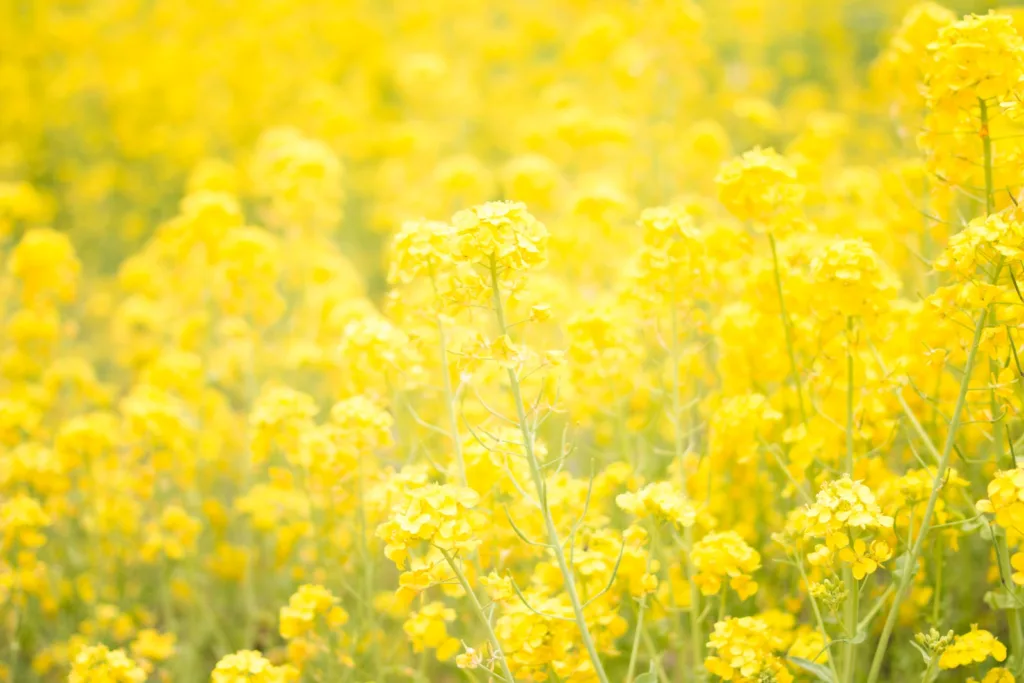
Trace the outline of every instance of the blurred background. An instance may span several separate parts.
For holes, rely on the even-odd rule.
[[[326,146],[338,164],[309,149],[302,173],[336,175],[338,211],[320,224],[379,288],[381,239],[409,217],[445,219],[459,206],[494,198],[522,198],[539,217],[567,226],[599,220],[609,229],[629,229],[639,207],[664,202],[685,191],[707,192],[720,160],[755,145],[830,147],[817,155],[843,149],[850,159],[875,159],[913,145],[914,121],[900,121],[892,90],[913,88],[898,70],[879,66],[883,49],[911,5],[908,0],[665,0],[609,1],[345,0],[102,0],[86,1],[3,0],[0,11],[0,237],[9,245],[25,227],[40,223],[68,232],[88,268],[108,273],[175,211],[190,182],[231,190],[251,206],[262,194],[250,176],[260,137],[282,126]],[[957,14],[1009,7],[1016,3],[960,0],[944,3]]]

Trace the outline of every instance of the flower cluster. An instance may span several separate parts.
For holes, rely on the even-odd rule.
[[[1024,12],[1010,7],[967,17],[931,0],[645,0],[641,2],[247,1],[0,2],[0,683],[318,683],[483,680],[510,682],[719,681],[875,683],[957,677],[1011,683],[1024,665],[1024,401]]]
[[[824,544],[818,543],[807,559],[813,565],[828,565],[836,559],[851,567],[856,578],[861,579],[877,570],[878,566],[892,557],[892,548],[885,532],[893,527],[893,517],[883,514],[872,491],[865,485],[848,477],[843,477],[825,484],[817,495],[815,502],[806,507],[799,518],[805,538],[824,539]]]
[[[430,484],[407,490],[387,521],[378,528],[377,535],[386,542],[385,555],[401,568],[407,564],[410,549],[421,543],[426,543],[442,551],[455,554],[472,552],[481,543],[476,533],[482,523],[482,514],[474,510],[479,500],[479,495],[472,489],[445,484]]]
[[[679,528],[694,526],[697,516],[697,509],[671,481],[663,481],[647,485],[635,493],[623,493],[616,497],[616,504],[624,510],[640,518],[651,516],[660,521],[667,522]]]
[[[708,671],[723,680],[739,683],[791,683],[795,678],[776,653],[776,636],[771,626],[763,619],[756,617],[727,618],[716,623],[707,645],[715,653],[706,659],[705,664]]]
[[[699,572],[692,578],[704,595],[714,595],[719,593],[722,588],[723,580],[728,577],[730,587],[744,600],[756,593],[759,586],[752,579],[751,574],[761,567],[760,554],[753,549],[734,531],[727,531],[708,534],[695,544],[690,552],[692,565]]]
[[[952,669],[984,661],[990,657],[1001,663],[1007,656],[1007,648],[997,640],[993,634],[988,631],[978,628],[977,624],[972,624],[970,631],[961,635],[956,635],[952,642],[942,650],[939,660],[939,666],[943,669]]]

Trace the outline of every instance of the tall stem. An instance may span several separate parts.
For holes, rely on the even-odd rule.
[[[987,104],[983,98],[979,98],[980,134],[982,142],[985,185],[985,197],[986,213],[990,215],[994,212],[993,150],[989,127],[990,123]],[[1024,662],[1024,616],[1020,609],[1008,611],[1008,618],[1011,641],[1012,660],[1015,664],[1015,673],[1019,673],[1019,668]],[[998,407],[994,387],[990,392],[991,407],[993,424],[993,442],[997,465],[1002,459],[1003,436],[1001,434],[1001,419],[998,415]],[[1009,555],[1005,534],[996,538],[997,550],[1001,563],[1006,563],[1001,568],[1004,579],[1012,573],[1010,566]],[[990,360],[990,369],[995,377],[998,373],[998,363]],[[1012,593],[1016,593],[1016,586],[1009,580],[1006,588]],[[996,324],[994,308],[989,308],[991,323]],[[1011,336],[1008,341],[1013,349],[1013,340]],[[1011,280],[1013,276],[1011,265],[1010,270]]]
[[[846,328],[847,336],[847,391],[846,414],[846,448],[845,471],[852,476],[854,469],[854,385],[853,326],[853,317],[848,315]]]
[[[476,594],[470,585],[464,573],[458,565],[449,551],[440,549],[447,563],[452,570],[470,601],[474,611],[478,618],[484,626],[493,651],[494,658],[500,663],[504,677],[507,682],[512,683],[514,678],[510,671],[505,657],[489,619],[482,606]]]
[[[791,322],[787,313],[783,293],[780,267],[777,252],[776,243],[773,233],[768,233],[772,256],[774,271],[774,278],[787,350],[790,362],[792,380],[797,396],[802,423],[807,424],[807,414],[805,409],[801,387],[800,376],[797,364],[792,336]]]
[[[679,473],[681,490],[686,493],[685,471],[683,464],[685,450],[683,443],[682,420],[682,401],[679,377],[678,324],[677,298],[674,286],[671,301],[671,333],[670,354],[671,358],[673,423],[674,429],[674,454]],[[703,660],[703,636],[700,615],[700,593],[694,579],[696,572],[688,558],[694,543],[692,525],[683,529],[687,555],[687,575],[690,593],[689,630],[693,672],[696,679]],[[710,484],[708,488],[710,494]]]
[[[633,683],[637,660],[640,647],[640,641],[643,627],[644,615],[646,604],[646,595],[641,598],[639,602],[636,626],[635,627],[634,640],[628,666],[626,680],[627,683]]]
[[[841,683],[855,683],[856,659],[856,645],[853,641],[857,634],[858,629],[859,595],[858,584],[850,567],[846,566],[843,570],[843,576],[847,591],[845,606],[845,626],[846,636],[851,640],[844,644],[843,675],[841,679]]]
[[[845,683],[853,683],[855,674],[856,646],[854,642],[858,625],[858,585],[850,566],[845,566],[842,573],[847,592],[845,604],[845,624],[847,637],[851,640],[844,644],[843,675],[841,681]],[[846,415],[846,438],[845,471],[852,476],[854,468],[854,367],[853,344],[853,316],[847,316],[846,324],[847,388]]]
[[[813,612],[815,616],[819,632],[821,633],[823,640],[823,645],[828,646],[831,641],[819,606],[815,597],[811,594],[810,599]],[[803,566],[803,559],[798,555],[794,555],[794,559],[806,589],[810,591],[810,583]],[[826,662],[834,678],[837,682],[841,680],[835,666],[834,659],[830,653]]]
[[[988,308],[980,312],[976,320],[972,341],[966,361],[958,394],[929,498],[921,523],[920,530],[905,562],[903,571],[874,655],[867,683],[876,683],[890,638],[898,616],[899,609],[908,587],[915,573],[916,566],[926,537],[930,529],[937,499],[941,490],[957,434],[960,426],[971,376],[988,313]],[[992,282],[996,282],[1003,265],[1001,261],[996,267]]]
[[[985,199],[986,215],[992,214],[994,210],[993,152],[989,126],[989,120],[987,102],[979,97],[980,135],[982,141],[984,173],[986,192]]]
[[[528,424],[518,376],[515,369],[510,367],[508,371],[509,384],[517,415],[525,451],[544,520],[548,543],[555,555],[584,645],[589,655],[596,674],[602,683],[610,683],[585,619],[583,607],[577,592],[573,575],[568,563],[548,504],[543,474],[534,449],[533,432]],[[493,255],[490,260],[490,269],[493,299],[498,325],[502,335],[509,334],[505,319],[496,263]]]
[[[462,443],[459,437],[458,422],[455,407],[455,398],[453,393],[447,356],[447,349],[445,329],[439,314],[436,319],[439,341],[439,350],[445,397],[446,410],[449,421],[450,436],[462,485],[468,487],[468,481],[466,467],[462,449]]]
[[[1011,653],[1010,668],[1015,673],[1019,673],[1019,668],[1024,662],[1024,631],[1021,626],[1020,609],[1009,610],[1008,620],[1009,624]],[[993,534],[996,546],[997,557],[1000,567],[1000,574],[1004,589],[1014,598],[1015,603],[1018,599],[1018,593],[1017,586],[1011,579],[1013,572],[1010,560],[1010,555],[1005,534]]]

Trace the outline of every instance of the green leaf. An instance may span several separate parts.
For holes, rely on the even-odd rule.
[[[968,521],[960,525],[961,531],[966,534],[979,529],[984,529],[989,526],[983,518],[979,517]]]
[[[921,655],[923,660],[926,665],[930,663],[931,657],[929,653],[914,640],[910,640],[909,642]]]
[[[848,642],[852,644],[859,644],[865,641],[867,637],[867,630],[859,630],[855,637],[851,639],[850,638]]]
[[[986,604],[991,608],[995,610],[1002,610],[1019,609],[1020,606],[1014,598],[1008,593],[1004,587],[994,590],[986,592],[983,599]]]
[[[658,681],[655,670],[655,663],[653,659],[649,663],[648,672],[641,674],[634,679],[634,683],[658,683]]]
[[[789,656],[787,659],[796,665],[812,674],[820,681],[827,683],[836,683],[830,670],[825,666],[800,657]]]
[[[894,559],[892,574],[898,578],[901,578],[906,570],[910,561],[910,553],[902,553]]]

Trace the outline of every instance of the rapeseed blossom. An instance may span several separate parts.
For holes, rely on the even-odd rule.
[[[645,0],[633,3],[333,1],[227,3],[111,0],[5,4],[0,15],[0,683],[385,683],[468,680],[579,683],[1013,681],[1024,678],[1024,363],[1024,115],[1024,12],[1007,2],[838,0]]]

